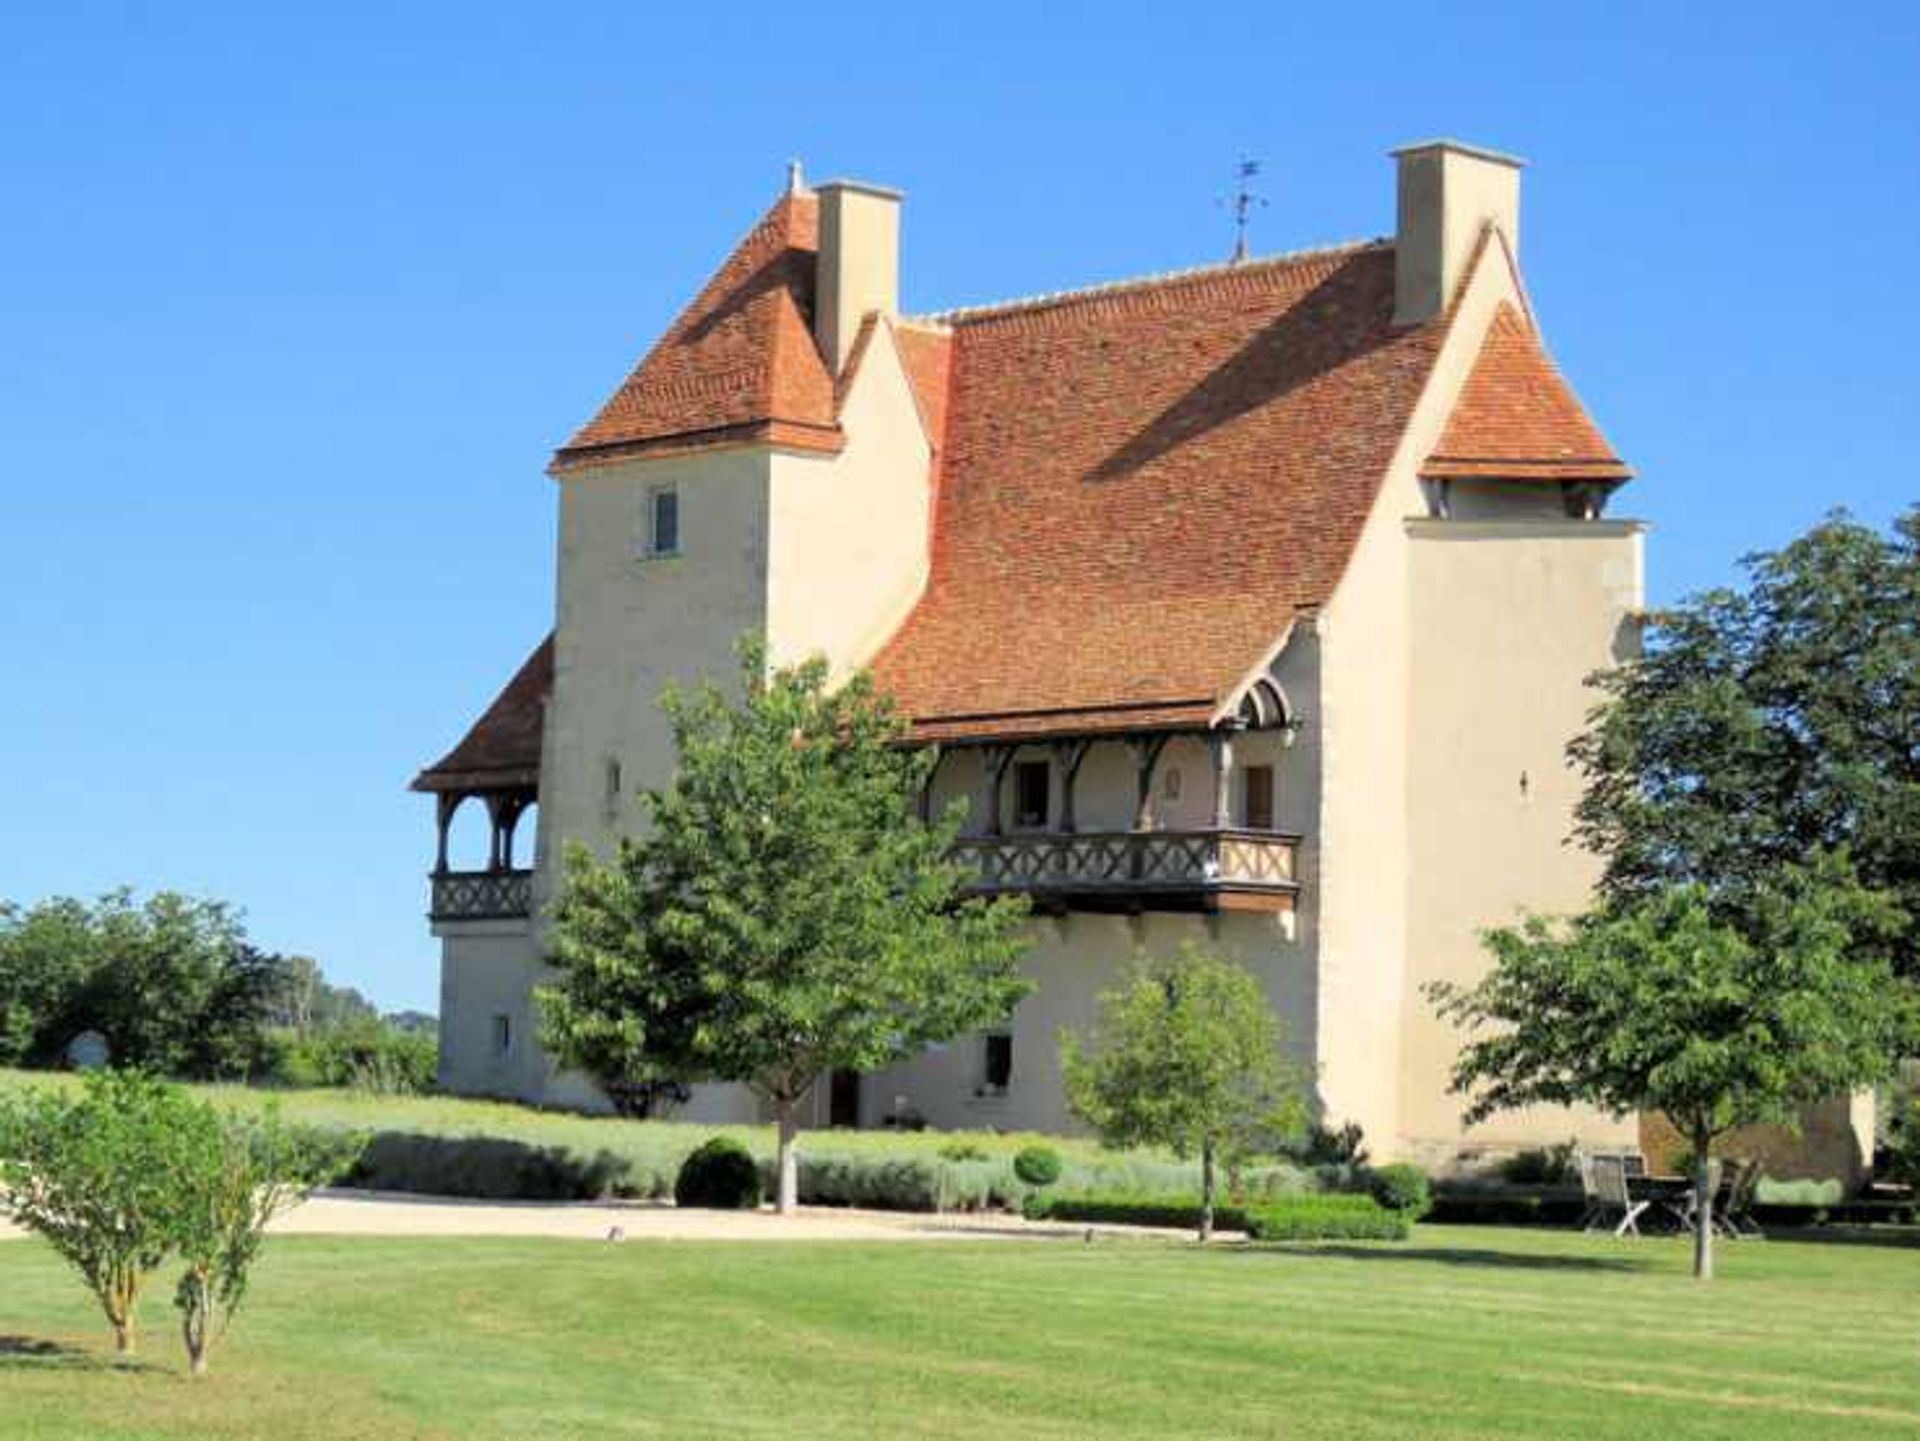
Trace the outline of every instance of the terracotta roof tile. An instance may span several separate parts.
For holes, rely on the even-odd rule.
[[[1422,466],[1422,474],[1431,478],[1480,477],[1523,480],[1626,479],[1633,473],[1613,452],[1545,351],[1535,330],[1512,306],[1503,303],[1489,327],[1478,356],[1437,448]]]
[[[416,776],[411,788],[420,791],[479,790],[506,786],[537,785],[540,761],[545,704],[551,691],[553,672],[553,637],[542,642],[451,752]]]
[[[784,196],[772,207],[598,413],[555,455],[556,470],[618,458],[670,443],[673,447],[770,439],[820,448],[838,448],[833,386],[811,331],[817,237],[817,199],[805,193]]]
[[[1394,329],[1392,247],[1373,243],[949,317],[949,380],[931,574],[921,602],[874,662],[877,676],[927,736],[1035,732],[1063,713],[1209,714],[1271,647],[1300,608],[1326,603],[1342,573],[1436,353],[1443,324]]]

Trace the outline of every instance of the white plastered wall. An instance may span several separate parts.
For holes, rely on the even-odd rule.
[[[826,656],[837,678],[868,662],[905,617],[925,586],[929,561],[931,451],[889,324],[882,320],[869,341],[841,412],[846,444],[838,454],[774,453],[770,464],[766,612],[769,655],[777,663],[791,663],[816,653]]]

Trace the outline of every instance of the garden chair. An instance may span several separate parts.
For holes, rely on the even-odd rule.
[[[1593,1156],[1587,1163],[1591,1173],[1595,1206],[1584,1229],[1591,1233],[1610,1226],[1615,1237],[1628,1235],[1639,1236],[1638,1219],[1648,1208],[1651,1202],[1633,1199],[1629,1191],[1626,1165],[1623,1156]]]
[[[1730,1161],[1715,1201],[1717,1225],[1729,1239],[1765,1239],[1765,1233],[1750,1215],[1761,1174],[1761,1164],[1756,1160]]]

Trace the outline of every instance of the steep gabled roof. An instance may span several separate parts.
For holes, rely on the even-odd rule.
[[[835,421],[834,388],[812,334],[818,202],[805,192],[783,196],[744,238],[706,286],[600,410],[557,454],[553,468],[563,470],[671,448],[765,440],[801,448],[836,450],[842,442]]]
[[[538,784],[545,705],[553,683],[553,637],[548,635],[451,752],[419,773],[410,788],[419,791],[483,790]]]
[[[1206,723],[1302,608],[1325,604],[1342,574],[1436,354],[1445,322],[1394,329],[1392,247],[1369,243],[947,316],[947,372],[931,576],[919,604],[874,662],[876,675],[927,738]]]
[[[1503,302],[1488,329],[1479,354],[1438,446],[1422,467],[1422,475],[1433,479],[1486,477],[1510,480],[1626,480],[1633,472],[1616,455],[1544,350],[1536,329],[1512,306]]]

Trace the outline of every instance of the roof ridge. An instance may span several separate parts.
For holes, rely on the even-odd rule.
[[[953,325],[1133,293],[1158,287],[1238,276],[1392,244],[1389,237],[1374,237],[1333,243],[1235,261],[1216,262],[994,302],[899,317],[899,323],[924,329],[947,329]]]

